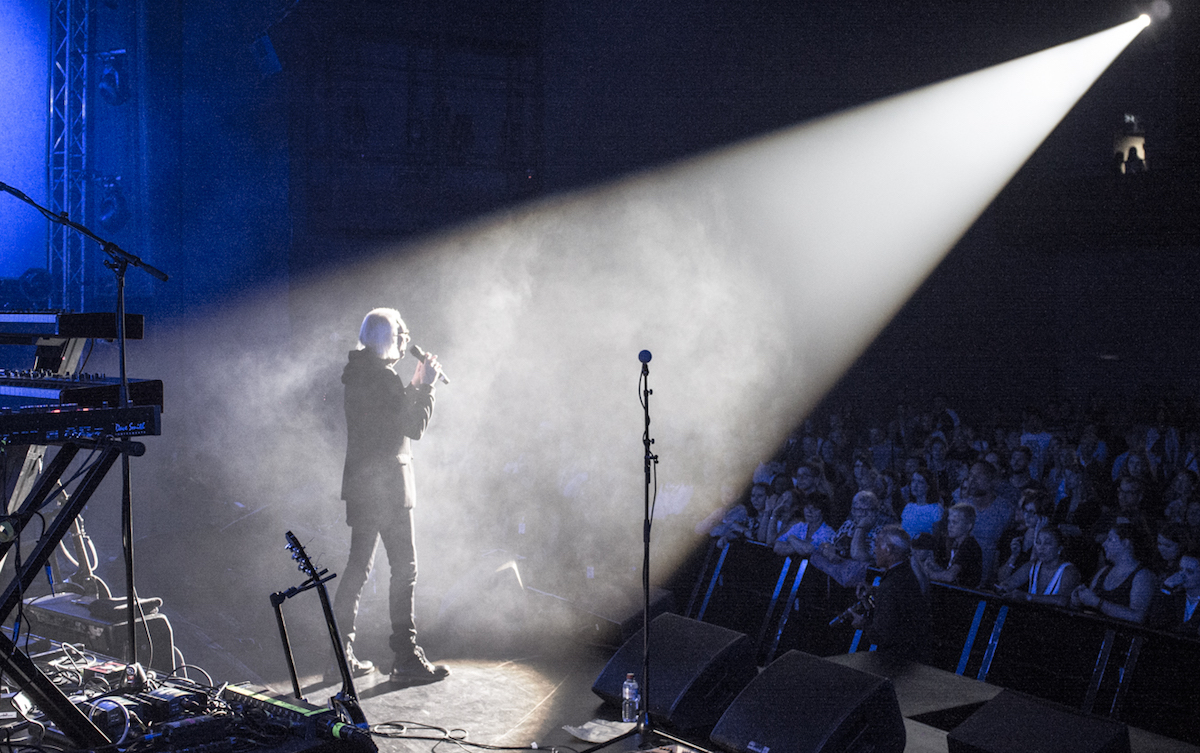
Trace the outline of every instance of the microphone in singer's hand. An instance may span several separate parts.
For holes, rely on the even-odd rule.
[[[424,362],[427,358],[428,354],[416,344],[412,344],[408,352],[418,359]],[[445,384],[449,384],[450,381],[439,365],[437,372],[439,379]]]

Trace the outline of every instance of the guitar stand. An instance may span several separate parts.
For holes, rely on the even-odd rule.
[[[270,594],[270,599],[275,615],[295,697],[304,701],[282,611],[282,604],[288,599],[301,593],[316,588],[320,599],[326,623],[343,683],[342,689],[330,699],[330,705],[357,727],[367,729],[369,725],[360,707],[353,680],[325,584],[337,576],[324,569],[317,571],[293,533],[289,530],[286,534],[289,549],[299,564],[299,569],[310,577],[302,583],[285,591]]]

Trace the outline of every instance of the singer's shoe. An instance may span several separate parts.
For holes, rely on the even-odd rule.
[[[391,672],[389,678],[390,684],[403,688],[429,684],[437,682],[447,677],[450,672],[449,667],[443,664],[433,664],[425,656],[423,650],[418,646],[410,657],[405,656],[403,660],[398,659]]]
[[[368,660],[360,660],[355,655],[351,643],[347,642],[345,646],[345,657],[352,677],[362,677],[373,673],[376,669],[375,664]],[[340,668],[335,660],[325,674],[324,679],[328,684],[342,680]]]

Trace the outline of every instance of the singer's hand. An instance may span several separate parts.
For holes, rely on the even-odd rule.
[[[427,354],[426,359],[418,362],[412,381],[413,384],[431,385],[435,383],[437,379],[439,368],[436,354]]]

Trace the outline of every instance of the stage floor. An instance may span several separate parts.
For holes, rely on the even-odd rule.
[[[584,645],[571,650],[501,659],[448,660],[452,675],[440,683],[396,690],[378,673],[360,679],[356,685],[363,709],[370,723],[388,736],[376,735],[376,741],[382,753],[415,753],[446,749],[436,741],[450,736],[491,746],[553,748],[577,752],[592,745],[568,734],[563,725],[578,727],[594,719],[614,720],[615,710],[605,706],[590,688],[614,650]],[[947,753],[947,731],[908,718],[944,705],[951,696],[954,703],[983,702],[1001,690],[968,678],[918,666],[894,680],[907,734],[905,753]],[[1200,748],[1131,728],[1131,753],[1200,753]],[[301,687],[309,703],[324,704],[341,685],[330,686],[314,675]],[[859,654],[831,659],[867,671],[873,670],[873,655]],[[641,742],[633,736],[605,750],[626,751],[663,744],[662,740]],[[287,682],[268,686],[282,695],[291,694]],[[696,747],[714,749],[708,740],[696,740]]]
[[[367,720],[383,734],[375,736],[378,748],[385,753],[427,752],[448,735],[491,746],[583,749],[592,745],[565,732],[563,725],[580,726],[594,719],[614,720],[614,713],[590,689],[613,650],[583,645],[575,651],[541,655],[516,656],[510,659],[449,660],[451,675],[440,683],[400,689],[391,686],[384,675],[377,672],[356,680],[356,689]],[[320,676],[302,678],[302,691],[310,703],[324,704],[341,686],[325,684]],[[616,751],[637,749],[637,741],[632,738],[609,749]],[[281,694],[291,694],[290,684],[271,683],[269,687]]]

